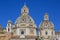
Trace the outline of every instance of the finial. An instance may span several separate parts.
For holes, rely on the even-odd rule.
[[[49,20],[48,13],[45,13],[44,18],[44,20]]]
[[[24,1],[24,7],[26,7],[26,3]]]
[[[21,13],[23,13],[28,14],[29,12],[29,10],[27,6],[26,7],[26,3],[24,3],[24,5],[22,9],[21,8]]]

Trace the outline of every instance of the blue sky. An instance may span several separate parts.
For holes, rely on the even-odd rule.
[[[34,20],[37,26],[39,26],[39,25],[43,20],[44,14],[47,12],[49,15],[50,21],[54,23],[54,27],[56,31],[59,31],[60,29],[60,0],[0,0],[0,23],[4,29],[6,27],[8,20],[11,20],[13,24],[14,24],[14,23],[18,17],[19,15],[20,17],[21,9],[23,6],[25,2],[26,4],[29,9],[29,14]]]

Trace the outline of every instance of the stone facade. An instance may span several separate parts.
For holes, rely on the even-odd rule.
[[[29,14],[29,10],[27,6],[25,5],[24,5],[21,10],[21,14],[16,20],[14,24],[15,25],[12,25],[12,21],[10,19],[7,24],[6,29],[2,30],[1,25],[0,28],[0,40],[60,40],[60,35],[59,37],[60,33],[60,32],[55,32],[54,27],[54,25],[49,19],[48,13],[47,12],[44,16],[44,19],[40,24],[38,29],[33,19]]]

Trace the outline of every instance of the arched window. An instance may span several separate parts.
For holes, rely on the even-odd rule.
[[[22,36],[24,33],[24,31],[21,31]]]
[[[23,21],[25,20],[23,19],[22,19]]]
[[[45,34],[47,35],[48,33],[46,30]]]
[[[25,10],[24,11],[25,13]]]

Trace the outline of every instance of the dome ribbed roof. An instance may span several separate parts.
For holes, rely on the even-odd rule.
[[[34,21],[29,15],[23,14],[22,15],[18,17],[15,23],[15,24],[26,23],[34,23]]]
[[[54,28],[54,27],[53,23],[47,20],[45,20],[40,24],[40,28]]]

